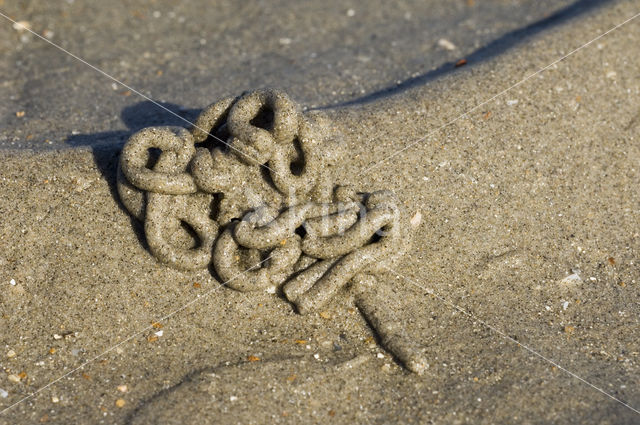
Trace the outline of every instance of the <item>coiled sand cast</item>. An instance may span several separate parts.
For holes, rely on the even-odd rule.
[[[426,368],[426,363],[391,313],[382,308],[375,275],[386,270],[387,265],[403,252],[407,242],[406,221],[392,192],[361,193],[348,186],[335,186],[330,173],[341,159],[339,142],[327,139],[320,123],[307,114],[283,92],[275,90],[258,90],[239,97],[220,100],[202,111],[191,130],[178,127],[156,127],[143,129],[132,136],[123,148],[118,168],[118,191],[122,202],[129,212],[142,222],[150,251],[159,261],[177,269],[190,270],[205,268],[212,263],[216,273],[229,287],[243,292],[278,287],[302,315],[316,311],[345,289],[355,295],[356,305],[377,332],[382,343],[410,370],[420,373]],[[196,237],[197,243],[191,246],[184,243],[185,228]]]

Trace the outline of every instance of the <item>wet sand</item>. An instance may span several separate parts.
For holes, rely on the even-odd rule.
[[[413,231],[413,247],[392,270],[380,277],[389,285],[382,308],[399,318],[416,345],[424,350],[430,368],[421,376],[408,372],[381,347],[376,336],[348,298],[336,300],[320,313],[300,316],[286,299],[265,292],[244,294],[220,286],[208,270],[184,273],[160,265],[148,251],[140,228],[121,207],[115,191],[118,134],[106,143],[61,150],[3,150],[0,236],[4,248],[0,258],[0,315],[4,398],[0,398],[2,409],[68,373],[64,378],[0,415],[0,423],[194,423],[402,422],[407,423],[636,423],[639,414],[567,373],[562,367],[636,409],[640,406],[637,329],[640,306],[638,286],[639,216],[640,57],[634,54],[640,28],[635,20],[487,103],[483,102],[639,12],[637,1],[612,2],[540,32],[509,49],[420,84],[412,84],[346,107],[320,109],[332,123],[331,132],[343,138],[350,160],[336,171],[336,183],[350,182],[366,190],[393,189],[410,214],[421,212],[421,224]],[[325,98],[311,90],[293,89],[291,95],[304,104],[343,102],[348,98]],[[27,124],[15,124],[5,133],[24,141]],[[200,108],[214,100],[210,98],[187,104]],[[86,133],[109,131],[97,125]]]

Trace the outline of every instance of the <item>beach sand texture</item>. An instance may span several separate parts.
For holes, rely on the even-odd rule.
[[[133,130],[152,125],[181,123],[175,116],[151,112],[153,106],[54,48],[34,39],[23,43],[9,24],[0,29],[2,46],[10,52],[0,63],[4,73],[2,116],[0,299],[0,405],[0,423],[507,423],[572,423],[633,424],[640,419],[638,316],[640,312],[639,280],[640,224],[640,58],[637,54],[640,20],[632,21],[489,101],[493,97],[640,12],[638,1],[584,2],[562,15],[569,2],[476,3],[407,5],[386,15],[374,7],[337,6],[329,12],[308,5],[290,9],[283,1],[256,18],[263,9],[220,4],[220,39],[212,40],[192,22],[170,45],[148,42],[149,57],[122,42],[94,63],[158,99],[187,119],[218,98],[263,86],[283,87],[299,103],[315,109],[331,123],[330,132],[343,141],[349,160],[335,170],[336,183],[351,183],[364,190],[392,189],[417,224],[412,231],[412,247],[392,270],[378,277],[389,286],[379,297],[381,308],[399,321],[430,364],[423,376],[407,372],[383,347],[349,298],[337,298],[321,312],[300,316],[286,299],[266,292],[242,293],[221,286],[208,271],[181,272],[159,264],[149,251],[140,227],[119,204],[115,184],[119,148]],[[120,22],[118,5],[97,20],[127,27],[118,37],[153,36],[163,27],[148,23],[171,16],[161,5],[143,11],[139,26]],[[96,32],[88,21],[86,37],[69,37],[68,48],[89,59],[92,40],[114,37],[107,26]],[[220,56],[190,61],[180,42],[226,45]],[[57,43],[82,30],[53,5],[65,24],[51,37]],[[198,19],[194,10],[176,10],[167,28],[180,33],[179,16]],[[468,35],[456,39],[470,16],[465,8],[480,8]],[[430,22],[435,26],[426,43],[414,30]],[[493,35],[479,30],[491,23],[491,11],[501,11]],[[285,11],[301,12],[312,24],[296,24]],[[456,51],[437,46],[441,37],[456,44]],[[11,16],[22,18],[20,7],[3,5]],[[390,43],[395,36],[401,43],[385,51],[378,40]],[[247,25],[249,17],[271,23],[263,27]],[[29,10],[34,28],[46,19]],[[461,24],[453,28],[437,27],[446,18]],[[273,49],[252,50],[260,38]],[[520,33],[517,29],[541,20],[545,23]],[[366,28],[380,28],[380,36],[372,39]],[[369,60],[356,58],[365,45]],[[457,68],[453,64],[464,57],[469,63]],[[11,406],[51,382],[33,397]]]

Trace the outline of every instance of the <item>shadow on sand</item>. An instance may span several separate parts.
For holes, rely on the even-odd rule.
[[[86,146],[91,148],[96,165],[110,185],[112,195],[118,200],[116,186],[116,168],[119,151],[129,137],[137,131],[145,127],[174,125],[187,127],[189,122],[193,122],[200,111],[199,109],[187,109],[175,104],[158,102],[162,107],[150,101],[143,101],[123,109],[121,117],[128,130],[123,130],[90,134],[71,135],[65,142],[72,147]],[[547,29],[562,24],[614,0],[579,0],[574,3],[541,20],[535,22],[523,28],[512,31],[506,34],[474,52],[466,57],[469,66],[488,60],[526,41],[533,36]],[[385,88],[353,100],[315,108],[317,111],[372,102],[388,96],[397,94],[427,83],[444,75],[456,71],[455,64],[448,62],[429,72],[406,80],[397,85]]]
[[[524,42],[543,31],[567,22],[597,8],[609,3],[614,0],[579,0],[574,3],[560,10],[549,16],[520,29],[514,30],[500,37],[483,47],[466,56],[467,66],[471,66],[491,59]],[[447,62],[428,72],[408,79],[396,85],[385,88],[348,101],[322,106],[314,109],[319,110],[356,105],[372,102],[388,96],[398,94],[418,86],[423,85],[444,75],[456,71],[455,62]],[[572,45],[568,48],[577,48],[579,45]]]

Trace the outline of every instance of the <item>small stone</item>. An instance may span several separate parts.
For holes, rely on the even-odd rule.
[[[126,402],[124,399],[120,398],[115,401],[115,406],[119,408],[121,408],[125,406]]]
[[[279,39],[279,44],[284,45],[290,45],[292,41],[291,38],[284,37]]]
[[[13,350],[9,350],[6,355],[8,358],[12,358],[16,356],[16,352]]]
[[[155,331],[155,335],[158,337],[162,337],[163,335],[163,330],[161,330],[156,332]]]
[[[15,279],[11,279],[9,283],[11,284],[9,285],[15,286],[16,284],[16,283]]]
[[[320,357],[318,353],[314,354],[313,357],[317,360],[319,360]]]
[[[16,383],[20,382],[21,378],[17,375],[13,374],[11,374],[7,376],[7,379],[11,382]]]
[[[128,389],[127,385],[123,385],[125,384],[117,386],[117,390],[123,393],[125,393],[129,390]]]
[[[506,103],[508,106],[512,106],[517,105],[519,101],[517,99],[513,99],[511,100],[507,100]]]
[[[0,389],[0,398],[7,398],[9,394],[7,391],[1,388]]]
[[[447,50],[451,51],[456,49],[456,46],[450,41],[446,39],[442,38],[438,40],[438,46],[446,50]]]
[[[414,216],[410,219],[410,225],[415,228],[419,226],[421,222],[422,218],[422,215],[420,211],[417,211]]]
[[[14,29],[20,32],[25,31],[27,31],[31,29],[31,25],[29,21],[23,20],[14,23],[13,26]]]
[[[54,403],[58,403],[60,401],[58,397],[56,396],[52,396],[51,401]]]
[[[229,398],[231,402],[234,402],[238,400],[238,397],[236,396],[230,396],[230,398]]]
[[[384,354],[379,352],[378,354],[377,352],[377,358],[381,359],[384,358]]]
[[[324,319],[331,319],[331,317],[330,313],[326,311],[323,311],[319,313],[320,317],[322,317]]]
[[[349,17],[353,17],[355,14],[355,10],[350,8],[349,10],[348,8],[346,15]]]
[[[562,279],[560,283],[566,285],[575,285],[581,283],[582,283],[582,281],[580,277],[577,273],[572,273],[574,274],[569,275]]]
[[[391,365],[388,363],[386,363],[381,366],[381,370],[384,372],[390,372],[391,370]]]

